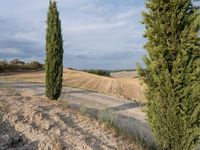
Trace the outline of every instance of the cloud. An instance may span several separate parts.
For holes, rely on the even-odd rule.
[[[119,68],[124,69],[124,64],[126,67],[127,68],[135,68],[136,62],[143,64],[142,60],[140,59],[147,53],[143,52],[144,53],[138,52],[129,51],[126,51],[122,52],[112,52],[105,54],[95,54],[95,53],[87,55],[79,55],[81,54],[74,55],[76,54],[70,55],[72,54],[65,55],[65,64],[67,67],[71,67],[75,68],[82,69],[88,68],[88,66],[91,66],[91,68],[98,69],[121,69]],[[73,61],[74,59],[78,61],[75,62]],[[95,60],[95,65],[94,63]],[[139,60],[141,61],[138,61]]]
[[[41,47],[36,43],[32,42],[20,41],[15,40],[11,40],[5,39],[7,40],[1,40],[0,43],[0,59],[13,59],[18,58],[22,59],[25,58],[29,58],[33,56],[37,57],[39,58],[44,57],[44,49]]]
[[[0,55],[20,55],[21,53],[22,52],[18,50],[13,48],[7,48],[3,49],[0,49]]]
[[[65,53],[64,54],[64,62],[66,67],[85,68],[105,68],[114,69],[130,68],[134,67],[133,62],[142,62],[141,58],[145,53],[143,46],[145,42],[142,36],[144,28],[140,21],[142,20],[141,11],[144,10],[144,0],[134,1],[130,0],[73,0],[58,0],[58,6],[60,13],[60,17],[62,21],[62,27]],[[17,0],[13,1],[9,0],[4,0],[0,6],[0,30],[1,34],[0,39],[0,59],[10,59],[19,58],[25,60],[35,59],[42,61],[44,60],[45,52],[45,33],[46,23],[45,23],[49,0],[41,0]]]

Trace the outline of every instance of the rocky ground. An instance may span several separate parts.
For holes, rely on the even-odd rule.
[[[46,150],[94,150],[124,150],[139,149],[137,145],[133,141],[127,140],[122,137],[118,136],[112,131],[107,130],[103,125],[95,120],[83,115],[76,111],[66,107],[64,103],[57,101],[48,101],[45,97],[39,96],[33,96],[32,93],[27,90],[23,90],[20,92],[13,89],[5,89],[1,88],[0,91],[0,150],[15,149],[22,149],[33,150],[37,149]]]

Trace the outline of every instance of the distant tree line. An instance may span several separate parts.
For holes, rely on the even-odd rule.
[[[111,75],[110,76],[110,71],[102,70],[95,70],[92,69],[88,70],[82,70],[85,72],[98,75],[103,76],[105,76],[110,77]]]
[[[108,71],[112,73],[121,72],[128,72],[137,71],[137,69],[121,69],[117,70],[110,70]]]
[[[33,61],[29,63],[25,63],[25,62],[18,60],[20,59],[17,59],[9,61],[4,60],[0,60],[0,73],[3,72],[17,72],[32,71],[39,71],[44,70],[44,65],[36,61]]]

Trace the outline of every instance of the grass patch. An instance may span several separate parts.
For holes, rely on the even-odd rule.
[[[87,108],[81,106],[80,109],[80,113],[83,115],[87,114]]]
[[[123,129],[116,126],[114,122],[114,118],[112,117],[108,111],[103,110],[99,112],[97,117],[99,122],[105,124],[105,127],[114,131],[116,131],[114,132],[118,135],[124,135]]]
[[[105,126],[106,128],[115,132],[117,136],[122,136],[129,139],[130,140],[135,142],[135,144],[137,144],[139,149],[144,150],[156,150],[158,149],[154,146],[150,145],[144,141],[140,138],[138,137],[140,136],[130,134],[126,131],[127,130],[119,126],[117,126],[117,125],[114,120],[114,119],[110,113],[111,112],[103,110],[98,113],[98,121],[103,124],[105,124]]]
[[[107,129],[112,131],[116,136],[121,136],[127,140],[131,140],[130,141],[135,143],[138,147],[138,150],[157,150],[156,146],[151,145],[147,143],[139,137],[141,137],[141,135],[134,135],[130,133],[130,135],[127,131],[127,130],[122,127],[118,126],[116,122],[115,118],[113,118],[113,117],[109,111],[105,110],[101,110],[100,112],[99,110],[95,116],[91,115],[94,117],[95,117],[100,124]],[[91,118],[90,109],[83,107],[82,106],[79,110],[82,115],[89,115]]]

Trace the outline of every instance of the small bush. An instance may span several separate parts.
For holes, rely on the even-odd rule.
[[[37,69],[44,68],[44,65],[39,63],[40,62],[35,61],[31,61],[33,62],[26,64],[27,66],[27,68],[33,69]]]
[[[17,59],[10,61],[10,64],[19,65],[25,65],[25,62],[18,60],[20,59]]]

